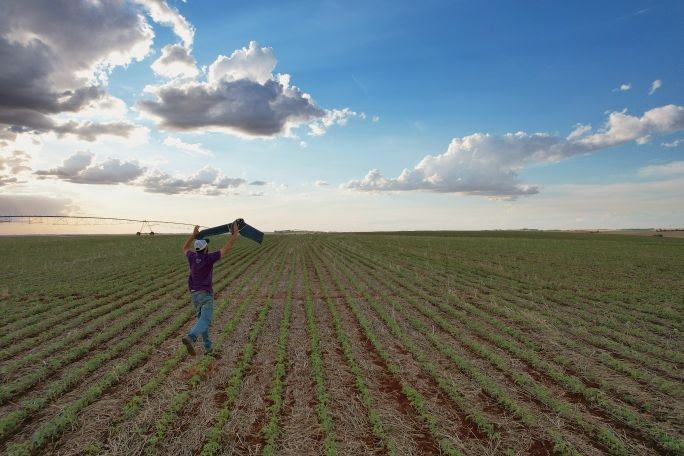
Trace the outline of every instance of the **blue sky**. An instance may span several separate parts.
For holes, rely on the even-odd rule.
[[[98,13],[85,27],[94,41],[130,28],[130,43],[98,46],[81,37],[82,51],[58,43],[63,38],[39,27],[48,13],[44,2],[11,2],[9,19],[0,26],[7,52],[21,62],[28,62],[30,46],[15,37],[35,33],[58,64],[85,61],[81,72],[35,80],[46,95],[93,86],[101,92],[75,110],[43,108],[36,113],[53,124],[50,128],[19,116],[16,106],[0,106],[0,125],[13,133],[1,136],[0,212],[16,212],[27,205],[63,213],[159,218],[205,224],[222,223],[221,209],[259,224],[265,229],[304,228],[335,230],[360,229],[415,229],[565,228],[683,226],[684,218],[676,208],[684,202],[684,3],[674,1],[556,2],[252,2],[135,0],[103,2],[121,25],[98,25]],[[289,74],[289,86],[300,88],[280,111],[263,113],[255,100],[268,87],[289,87],[278,79],[278,74]],[[155,65],[165,48],[174,45],[193,63],[178,75]],[[123,106],[116,118],[98,114],[108,96]],[[105,124],[93,138],[79,133],[86,122]],[[55,10],[52,19],[68,30],[75,20]],[[0,91],[12,93],[12,75],[0,74]],[[233,94],[207,107],[206,100],[223,89]],[[30,81],[36,66],[27,64],[16,71]],[[81,168],[68,168],[65,160],[80,157]],[[204,167],[210,167],[209,177],[191,178]],[[183,98],[177,105],[162,99],[172,94]],[[210,70],[221,54],[227,66]],[[228,119],[210,113],[236,110]],[[69,8],[89,8],[75,0]],[[115,121],[123,133],[111,133]],[[194,103],[206,110],[197,115]]]

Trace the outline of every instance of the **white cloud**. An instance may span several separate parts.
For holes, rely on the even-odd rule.
[[[203,147],[201,143],[187,143],[175,137],[167,137],[163,142],[164,145],[182,150],[192,156],[196,156],[200,155],[205,156],[214,156],[214,154],[209,150]]]
[[[659,79],[657,79],[652,82],[649,92],[649,95],[651,95],[657,91],[662,85],[662,81]]]
[[[684,174],[684,161],[674,161],[669,163],[660,165],[650,165],[642,168],[638,171],[638,175],[650,177],[659,176],[668,176],[673,175]]]
[[[316,180],[315,182],[315,186],[320,187],[330,186],[329,185],[329,183],[325,181],[321,180]]]
[[[376,123],[380,121],[380,116],[375,115],[375,116],[372,117],[372,122]]]
[[[318,119],[311,122],[309,125],[310,132],[309,133],[310,136],[318,136],[324,134],[331,126],[336,125],[345,126],[349,118],[357,116],[357,113],[347,108],[342,109],[325,110],[325,115]]]
[[[220,54],[215,61],[209,66],[208,75],[208,82],[213,85],[218,85],[221,81],[225,81],[229,82],[244,79],[250,80],[262,85],[273,78],[272,74],[277,62],[272,48],[268,47],[260,47],[255,41],[251,41],[248,46],[234,51],[229,58]]]
[[[377,169],[369,171],[364,178],[347,182],[343,187],[354,190],[369,191],[399,191],[418,190],[445,193],[456,193],[503,198],[507,198],[538,193],[538,186],[523,183],[518,176],[519,171],[525,166],[537,163],[554,162],[576,155],[589,153],[605,148],[619,145],[634,140],[643,142],[653,134],[673,132],[684,128],[684,108],[672,104],[647,111],[640,117],[632,116],[622,112],[611,113],[604,127],[592,135],[590,126],[580,125],[564,139],[547,133],[531,133],[521,132],[498,135],[479,133],[453,139],[446,152],[439,155],[427,155],[412,169],[406,169],[396,178],[386,178]]]
[[[151,67],[154,72],[159,75],[170,78],[183,77],[193,77],[198,76],[199,72],[196,66],[196,60],[187,49],[177,44],[171,44],[163,47],[159,58],[152,63]]]
[[[661,144],[662,146],[666,148],[675,148],[679,146],[680,144],[684,143],[684,140],[682,139],[678,139],[670,142],[662,143]]]
[[[622,92],[629,91],[632,87],[630,83],[623,83],[618,87],[614,89],[613,88],[613,92],[622,91]]]
[[[684,128],[684,107],[673,105],[667,105],[646,111],[642,117],[631,116],[624,111],[610,113],[609,118],[603,130],[595,134],[576,139],[576,144],[588,147],[589,151],[621,144],[657,133],[670,133]]]
[[[137,3],[143,5],[155,22],[166,25],[171,26],[174,32],[183,42],[186,49],[190,49],[192,45],[194,37],[194,27],[180,14],[178,10],[168,5],[166,1],[162,0],[133,0]]]

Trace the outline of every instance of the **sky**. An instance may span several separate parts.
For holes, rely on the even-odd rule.
[[[263,231],[294,229],[334,231],[417,230],[656,228],[684,227],[684,3],[677,1],[542,2],[538,1],[395,1],[243,2],[200,0],[4,0],[0,35],[0,215],[75,215],[175,221],[213,227],[241,217]],[[0,234],[137,231],[129,225],[63,226],[0,223]]]

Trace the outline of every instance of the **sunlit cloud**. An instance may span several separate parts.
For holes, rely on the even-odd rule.
[[[349,181],[342,187],[362,191],[409,191],[416,190],[443,193],[455,193],[503,198],[511,198],[539,193],[539,187],[522,182],[518,174],[523,167],[538,163],[558,162],[572,156],[591,153],[605,148],[617,146],[634,140],[640,144],[648,142],[652,134],[669,133],[684,129],[684,107],[668,105],[647,111],[641,117],[629,115],[624,111],[611,113],[602,129],[594,133],[589,125],[579,125],[565,138],[546,133],[532,133],[520,132],[501,135],[478,133],[460,138],[454,138],[445,153],[438,155],[427,155],[412,169],[404,169],[397,178],[387,178],[376,169],[370,171],[361,179]]]

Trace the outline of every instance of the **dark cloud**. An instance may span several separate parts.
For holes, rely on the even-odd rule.
[[[80,151],[65,159],[60,166],[47,170],[39,170],[34,173],[40,179],[46,179],[51,178],[79,184],[106,184],[110,185],[123,184],[141,187],[147,192],[171,195],[182,194],[221,195],[248,183],[245,179],[225,176],[212,166],[206,166],[190,176],[174,176],[156,169],[149,170],[134,161],[126,161],[110,158],[98,163],[94,162],[95,156],[91,152]]]
[[[76,126],[55,123],[49,116],[60,113],[77,112],[106,95],[105,89],[97,86],[97,80],[113,67],[127,64],[146,55],[152,42],[153,33],[143,16],[124,2],[115,0],[93,2],[88,0],[5,0],[0,21],[0,61],[5,62],[0,67],[0,128],[14,132],[33,131],[39,132],[58,131],[71,134]],[[91,125],[83,128],[90,131],[74,134],[90,137],[97,134],[97,129]]]
[[[205,83],[191,83],[181,86],[163,86],[156,90],[157,99],[138,102],[139,109],[159,119],[159,126],[165,129],[185,131],[208,129],[222,129],[249,136],[269,137],[286,132],[289,125],[294,125],[324,116],[325,112],[315,104],[298,89],[284,86],[281,82],[269,80],[262,84],[248,79],[242,79],[233,81],[220,80],[216,85]]]
[[[114,185],[124,183],[130,183],[142,176],[146,169],[133,161],[122,161],[118,159],[108,159],[100,163],[93,163],[94,154],[87,152],[79,152],[69,157],[63,162],[62,166],[48,170],[39,170],[35,174],[44,178],[51,177],[73,183],[88,184],[101,184]]]
[[[11,184],[15,184],[21,182],[17,176],[21,172],[30,170],[30,166],[28,164],[30,157],[28,154],[22,151],[16,150],[6,156],[0,156],[0,187]]]
[[[7,215],[69,215],[75,208],[70,199],[48,197],[40,195],[26,195],[0,194],[0,213]]]
[[[17,174],[23,171],[30,170],[30,166],[28,164],[30,157],[28,154],[23,151],[16,150],[7,156],[0,156],[0,171],[8,171],[13,174]]]
[[[130,137],[133,132],[139,130],[139,126],[125,122],[97,123],[88,122],[79,123],[71,121],[54,127],[53,129],[58,135],[71,134],[76,136],[80,139],[86,141],[93,142],[100,136],[109,135],[107,136]]]
[[[223,194],[225,190],[238,187],[246,183],[245,179],[237,178],[231,178],[221,175],[218,170],[210,166],[203,168],[196,173],[188,177],[172,176],[166,173],[159,171],[154,171],[150,173],[141,180],[140,184],[147,192],[154,193],[160,193],[169,195],[195,193],[199,194],[214,195]]]

